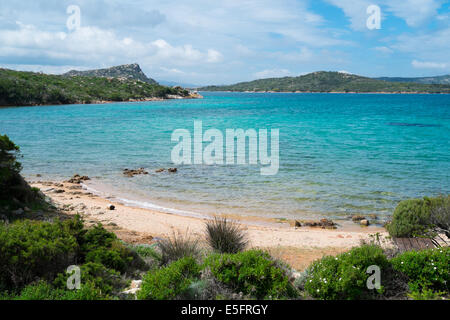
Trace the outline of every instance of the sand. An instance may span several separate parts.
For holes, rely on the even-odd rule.
[[[70,215],[81,214],[88,225],[100,222],[125,241],[133,243],[151,243],[169,237],[176,233],[204,239],[204,230],[207,219],[177,215],[140,208],[127,206],[93,194],[86,190],[82,185],[63,182],[45,182],[39,181],[30,183],[33,187],[37,187],[47,196],[66,214]],[[233,220],[240,224],[247,233],[250,247],[268,250],[272,254],[289,263],[297,270],[301,270],[314,260],[326,255],[334,255],[346,251],[355,246],[360,245],[362,240],[369,241],[371,234],[379,233],[384,236],[388,235],[382,227],[361,227],[350,222],[344,222],[335,230],[302,227],[296,229],[288,222],[281,222],[276,220],[253,217],[242,217],[232,216]],[[109,205],[115,205],[115,210],[109,210]]]

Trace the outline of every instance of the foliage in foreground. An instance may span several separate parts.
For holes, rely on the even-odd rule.
[[[209,245],[214,251],[221,253],[237,253],[243,251],[246,247],[248,243],[246,235],[237,224],[231,222],[225,218],[221,218],[215,217],[214,220],[208,221],[206,225],[206,238]]]
[[[288,276],[267,253],[257,250],[252,250],[235,254],[213,254],[206,258],[204,266],[210,270],[217,280],[231,288],[235,292],[241,292],[246,295],[260,299],[274,299],[291,298],[297,295],[296,291],[289,281]]]
[[[391,260],[394,268],[407,276],[409,280],[409,284],[411,292],[423,292],[424,290],[443,291],[450,292],[450,247],[445,248],[437,248],[420,251],[409,251],[399,255]]]
[[[71,265],[81,265],[82,280],[94,286],[104,294],[118,291],[125,286],[120,276],[137,269],[145,269],[145,265],[138,255],[123,245],[113,233],[107,231],[100,225],[88,230],[85,229],[82,220],[78,216],[63,222],[57,221],[53,223],[24,220],[15,222],[8,225],[0,224],[0,285],[0,290],[17,292],[37,279],[53,283],[58,288],[64,288],[68,276],[65,272],[67,267]]]
[[[184,293],[185,293],[193,281],[200,276],[200,268],[195,259],[191,257],[184,257],[158,270],[147,273],[143,278],[142,286],[137,295],[138,299],[145,300],[168,300],[177,298]]]
[[[178,235],[174,233],[172,237],[158,242],[158,246],[161,252],[161,264],[166,265],[174,261],[176,261],[184,257],[197,257],[200,255],[200,251],[198,243],[198,240],[190,238],[186,236]]]
[[[307,270],[308,275],[305,279],[304,288],[307,293],[311,296],[318,299],[330,300],[359,299],[368,298],[373,292],[369,291],[366,284],[367,280],[370,275],[366,273],[368,267],[372,265],[379,266],[382,273],[386,271],[389,263],[381,248],[373,245],[363,245],[363,246],[355,248],[346,253],[341,254],[335,257],[329,256],[323,258],[313,263]]]

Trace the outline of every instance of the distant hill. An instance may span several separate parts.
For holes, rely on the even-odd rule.
[[[407,78],[399,77],[385,77],[375,78],[375,79],[387,81],[392,82],[411,82],[425,84],[441,84],[450,85],[450,75],[442,75],[444,76],[424,77]]]
[[[139,80],[151,84],[158,84],[156,81],[146,76],[138,64],[129,64],[125,65],[117,66],[109,68],[92,70],[84,71],[80,71],[72,70],[62,75],[71,77],[78,76],[98,77],[115,78],[121,78],[126,79]]]
[[[409,82],[405,83],[401,82],[391,82],[359,76],[351,74],[338,72],[330,72],[320,71],[297,77],[271,78],[239,83],[233,85],[215,86],[210,86],[199,88],[200,91],[225,91],[276,92],[338,92],[375,93],[379,92],[396,93],[402,92],[409,93],[450,93],[450,85],[432,84],[422,84]]]
[[[184,98],[195,98],[201,96],[191,95],[187,90],[180,88],[172,88],[156,84],[152,84],[139,80],[121,77],[117,78],[78,76],[69,77],[58,75],[49,75],[38,73],[14,71],[0,68],[0,106],[25,106],[44,105],[67,104],[86,104],[107,101],[137,101],[157,99]]]
[[[162,80],[157,81],[162,85],[164,85],[174,87],[179,86],[185,88],[190,88],[192,89],[200,87],[200,85],[193,84],[191,83],[183,83],[172,81]]]

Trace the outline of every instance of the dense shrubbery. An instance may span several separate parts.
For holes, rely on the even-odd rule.
[[[383,272],[388,265],[388,261],[381,248],[371,245],[365,245],[353,249],[336,257],[328,256],[312,264],[307,271],[307,276],[304,280],[304,288],[307,293],[315,298],[328,300],[343,299],[360,299],[367,298],[371,293],[367,288],[366,282],[370,275],[366,273],[368,267],[372,265],[379,266]]]
[[[210,270],[217,280],[227,285],[235,292],[241,292],[249,296],[255,297],[260,299],[264,298],[275,299],[292,297],[296,297],[296,291],[290,283],[287,275],[266,252],[255,250],[252,250],[235,254],[213,254],[206,258],[204,266]]]
[[[37,278],[41,278],[50,280],[59,272],[71,264],[75,264],[77,259],[78,245],[76,238],[73,235],[69,224],[60,222],[52,223],[40,223],[29,221],[19,221],[10,225],[0,224],[0,288],[6,289],[19,288],[29,283]]]
[[[420,292],[424,290],[445,291],[448,293],[450,290],[450,247],[438,248],[420,251],[412,251],[406,252],[396,257],[391,260],[394,268],[407,276],[409,280],[410,290],[413,292]]]
[[[166,300],[180,298],[187,290],[193,281],[200,276],[200,268],[195,259],[191,257],[184,257],[158,270],[147,273],[143,278],[142,286],[137,296],[138,299],[147,300]]]
[[[221,253],[237,253],[243,251],[247,245],[246,234],[242,231],[238,225],[229,221],[225,218],[217,218],[217,217],[213,220],[207,222],[206,227],[206,233],[207,241],[211,248],[215,251]]]
[[[68,276],[65,271],[69,265],[80,265],[82,273],[82,283],[88,286],[86,290],[92,286],[103,295],[117,293],[126,286],[120,275],[135,269],[147,269],[139,256],[121,243],[114,234],[106,231],[100,224],[89,230],[85,229],[82,221],[78,216],[63,222],[57,221],[53,223],[46,222],[18,221],[8,225],[0,224],[0,282],[0,290],[20,292],[21,289],[36,280],[42,280],[53,284],[56,290],[64,290]]]
[[[66,77],[55,75],[49,75],[27,72],[22,72],[4,69],[0,69],[0,106],[13,106],[32,105],[55,104],[88,103],[96,101],[126,101],[132,99],[138,99],[156,97],[162,98],[168,95],[186,95],[185,90],[166,87],[156,84],[151,84],[140,81],[112,79],[97,77]]]
[[[260,91],[291,92],[297,91],[308,92],[420,92],[439,93],[450,92],[450,85],[436,85],[413,83],[390,82],[337,72],[315,72],[303,76],[261,79],[248,82],[244,82],[231,85],[219,86],[210,86],[198,89],[204,91]]]
[[[426,234],[432,226],[432,223],[430,219],[430,215],[433,209],[444,204],[445,197],[431,198],[426,197],[421,199],[404,200],[399,203],[394,212],[393,219],[387,226],[387,229],[392,237],[405,237],[420,236]]]

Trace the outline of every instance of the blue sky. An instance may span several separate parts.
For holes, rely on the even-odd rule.
[[[220,1],[200,0],[185,1],[153,0],[122,1],[116,0],[24,0],[18,1],[0,0],[0,66],[12,69],[60,73],[73,69],[83,70],[137,62],[147,75],[155,79],[198,84],[225,84],[268,77],[295,76],[319,70],[342,71],[368,76],[430,76],[450,73],[450,1],[438,0],[225,0]],[[369,17],[366,8],[376,4],[381,10],[381,29],[368,30],[366,22]],[[71,5],[79,6],[81,26],[72,31],[67,28],[67,8]]]

